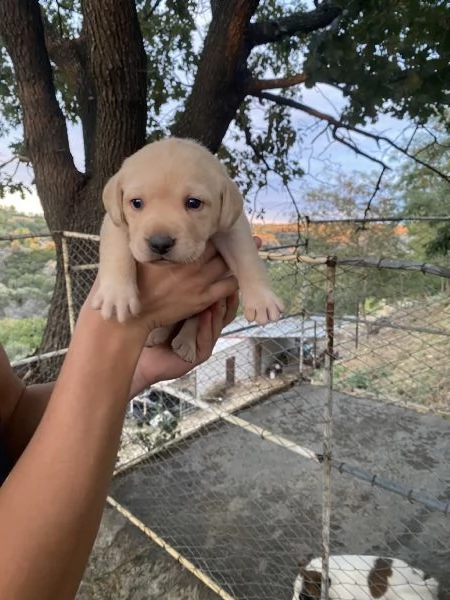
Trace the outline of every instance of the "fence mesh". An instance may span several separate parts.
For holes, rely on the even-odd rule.
[[[338,554],[388,555],[403,559],[439,579],[441,598],[450,597],[449,543],[450,475],[448,358],[450,347],[450,269],[406,260],[404,256],[389,261],[369,255],[355,259],[328,252],[323,259],[301,255],[293,247],[262,252],[275,290],[285,299],[287,310],[281,322],[263,328],[248,324],[240,315],[224,332],[211,358],[187,377],[155,386],[130,402],[109,502],[125,519],[119,524],[108,514],[79,594],[79,600],[112,597],[177,598],[188,590],[189,598],[292,599],[299,560],[312,556],[324,556]],[[2,267],[0,338],[19,367],[29,348],[16,333],[31,319],[41,319],[39,329],[25,335],[37,347],[42,332],[57,271],[54,244],[47,238],[0,241]],[[98,238],[62,234],[65,325],[73,323],[95,277],[98,254]],[[38,280],[27,281],[27,274],[39,275],[45,269],[46,301],[35,293],[17,292],[12,280],[38,287]],[[130,522],[143,532],[140,542],[125,527]],[[43,253],[35,273],[30,271],[34,251]]]

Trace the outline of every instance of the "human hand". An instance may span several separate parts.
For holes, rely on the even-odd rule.
[[[228,265],[210,241],[201,260],[190,264],[180,265],[161,261],[154,263],[137,263],[138,286],[142,305],[141,310],[142,317],[149,331],[157,327],[163,327],[177,323],[200,313],[217,302],[235,293],[239,287],[236,278],[230,273]]]
[[[201,312],[219,300],[225,298],[236,291],[238,287],[237,279],[229,273],[229,267],[210,241],[207,246],[204,254],[199,261],[186,264],[176,264],[163,261],[152,263],[136,263],[137,286],[139,290],[139,297],[141,305],[139,315],[130,318],[125,322],[128,328],[133,328],[142,334],[146,338],[151,330],[175,324]],[[99,275],[97,277],[84,306],[90,306],[99,286]]]
[[[151,385],[161,381],[179,378],[186,374],[192,369],[207,360],[211,355],[214,347],[221,334],[223,328],[233,321],[236,315],[239,304],[239,295],[235,292],[225,300],[226,307],[224,312],[223,302],[219,301],[199,314],[199,324],[197,338],[196,362],[192,364],[185,361],[172,350],[169,342],[151,348],[147,347],[143,349],[136,368],[131,387],[130,398],[134,396]]]
[[[223,302],[219,301],[201,313],[197,337],[197,349],[196,354],[197,358],[195,363],[188,363],[179,357],[171,348],[170,341],[157,346],[144,348],[135,371],[131,391],[131,397],[157,382],[181,377],[200,364],[206,361],[210,357],[223,328],[235,319],[239,304],[239,297],[237,291],[226,298],[224,311]],[[261,246],[262,242],[258,236],[253,237],[258,250]]]

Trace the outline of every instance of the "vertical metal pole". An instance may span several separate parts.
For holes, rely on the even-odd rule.
[[[305,331],[306,305],[307,287],[307,280],[306,275],[308,271],[308,265],[302,262],[300,268],[302,278],[300,295],[301,299],[301,311],[302,315],[300,340],[299,349],[299,371],[301,378],[303,378],[304,370],[304,353]],[[309,217],[305,216],[305,254],[308,254],[309,236]]]
[[[304,370],[304,353],[305,323],[305,319],[306,311],[305,313],[306,291],[306,282],[305,271],[306,265],[303,263],[301,263],[301,274],[302,278],[301,289],[301,328],[300,332],[299,355],[299,371],[301,379],[303,378]]]
[[[317,323],[314,319],[314,337],[313,356],[313,360],[312,358],[313,365],[313,369],[316,369],[317,365]]]
[[[62,249],[63,265],[66,289],[66,294],[67,300],[69,323],[70,333],[72,336],[74,329],[75,319],[74,315],[73,298],[73,294],[71,277],[70,268],[69,255],[67,243],[67,239],[63,233],[61,239]]]
[[[335,293],[336,258],[330,258],[327,263],[326,274],[326,323],[327,345],[325,356],[325,385],[327,392],[324,410],[323,455],[323,482],[322,515],[322,577],[321,600],[328,600],[328,593],[330,537],[331,506],[332,502],[331,487],[332,453],[332,424],[333,402],[333,376],[334,340]]]

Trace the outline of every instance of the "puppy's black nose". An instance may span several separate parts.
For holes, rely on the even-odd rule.
[[[149,237],[147,241],[150,248],[154,253],[162,255],[166,254],[175,244],[175,239],[167,235],[155,235]]]

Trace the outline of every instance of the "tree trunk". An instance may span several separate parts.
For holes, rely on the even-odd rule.
[[[86,154],[86,184],[82,193],[77,199],[68,230],[83,233],[98,234],[104,213],[101,197],[104,183],[120,166],[123,160],[145,144],[146,104],[146,59],[133,2],[125,0],[103,3],[101,8],[98,2],[86,0],[83,7],[87,41],[86,45],[88,60],[84,63],[86,80],[93,84],[93,98],[83,97],[83,126]],[[46,352],[68,346],[70,339],[69,319],[64,267],[60,251],[58,257],[55,289],[40,352]],[[82,264],[90,264],[98,262],[98,245],[90,241],[71,238],[67,240],[69,259],[69,275],[72,287],[75,318],[92,285],[95,271],[74,272],[72,267]],[[47,380],[55,377],[62,359],[53,360],[49,370],[39,369],[39,379]]]
[[[120,166],[125,157],[139,149],[145,142],[146,110],[146,59],[134,2],[127,0],[109,0],[99,3],[94,0],[84,0],[83,5],[85,45],[82,54],[85,70],[80,72],[81,78],[94,85],[94,98],[81,98],[84,132],[89,134],[86,140],[87,174],[80,173],[75,167],[69,146],[65,119],[57,101],[52,70],[45,41],[43,21],[38,0],[3,0],[0,4],[0,34],[13,63],[23,115],[25,143],[33,165],[36,185],[49,229],[53,232],[57,250],[57,268],[55,289],[41,346],[40,353],[68,347],[69,339],[69,325],[60,236],[58,232],[73,231],[98,234],[104,212],[101,200],[101,192],[106,181]],[[90,251],[91,256],[81,256],[85,242],[71,242],[73,265],[78,261],[96,262],[95,250]],[[47,380],[56,374],[60,361],[55,361],[52,365],[42,363],[33,380]],[[87,294],[89,286],[82,284],[80,275],[74,278],[74,296],[78,306]]]
[[[104,212],[101,202],[102,189],[106,181],[120,166],[124,158],[144,146],[146,137],[146,57],[134,2],[130,0],[82,0],[83,26],[78,44],[65,54],[59,68],[64,69],[73,56],[77,63],[70,71],[80,103],[86,155],[86,173],[80,173],[75,167],[69,146],[65,120],[58,103],[39,4],[37,0],[3,0],[0,4],[0,34],[11,58],[17,79],[19,98],[22,106],[25,139],[34,169],[36,185],[48,226],[54,234],[57,247],[57,269],[55,290],[41,347],[41,353],[67,347],[70,337],[66,290],[59,231],[72,231],[98,234]],[[258,0],[232,0],[226,3],[217,3],[193,88],[183,114],[172,129],[175,135],[197,139],[213,152],[217,151],[228,128],[247,92],[250,79],[246,64],[251,48],[248,32],[248,24],[258,5]],[[69,245],[70,265],[95,262],[97,249],[92,246],[87,257],[85,241],[70,240]],[[71,272],[75,304],[77,309],[89,291],[86,271],[83,276]],[[47,380],[56,376],[61,360],[45,366],[43,362],[33,377],[35,381]],[[53,54],[64,48],[52,44],[48,36],[53,61],[58,64]]]
[[[185,109],[172,128],[172,133],[180,137],[190,137],[202,143],[212,152],[217,152],[229,126],[247,93],[251,78],[247,65],[247,60],[252,47],[248,37],[249,23],[259,4],[259,0],[231,0],[227,2],[215,3],[212,21],[206,39],[192,91],[186,102]]]

